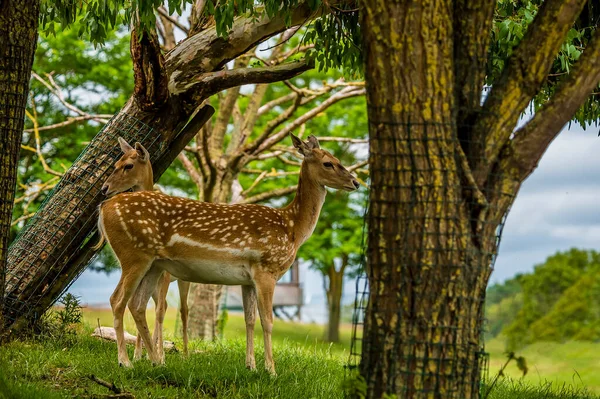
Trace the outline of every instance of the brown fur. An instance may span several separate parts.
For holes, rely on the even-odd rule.
[[[247,351],[246,366],[254,368],[253,338],[254,304],[257,303],[264,333],[266,369],[275,374],[272,356],[271,335],[273,321],[272,306],[274,288],[277,281],[290,267],[299,248],[312,234],[326,195],[325,186],[350,191],[357,189],[359,184],[332,154],[320,149],[313,135],[306,143],[292,135],[295,147],[304,155],[296,197],[289,205],[279,210],[260,205],[222,204],[207,203],[150,192],[122,193],[102,204],[101,213],[105,234],[122,266],[121,280],[111,298],[118,343],[123,340],[123,313],[125,304],[131,300],[129,305],[151,360],[159,361],[151,345],[145,314],[138,305],[150,296],[150,287],[156,286],[164,269],[180,279],[198,282],[231,285],[242,285],[247,329]],[[123,344],[119,344],[119,362],[124,365],[130,364]],[[136,289],[141,293],[132,299]]]
[[[103,186],[102,190],[108,197],[131,189],[135,192],[146,191],[161,191],[158,187],[154,186],[152,166],[149,159],[149,153],[140,143],[136,143],[133,147],[120,137],[118,140],[124,155],[116,162],[114,170]],[[174,280],[169,273],[164,272],[152,294],[156,308],[156,317],[153,340],[159,357],[164,361],[164,351],[162,335],[164,318],[167,307],[166,298],[170,282]],[[183,355],[188,355],[188,311],[187,300],[190,286],[188,282],[177,280],[178,284],[181,304],[180,310],[183,332]],[[100,241],[93,248],[97,250],[105,243],[105,234],[102,213],[99,222]],[[138,334],[135,348],[134,359],[140,359],[142,355],[142,341],[141,334]],[[138,297],[144,294],[138,289],[134,295],[133,303],[137,303],[141,307],[146,308],[147,300],[145,304]]]

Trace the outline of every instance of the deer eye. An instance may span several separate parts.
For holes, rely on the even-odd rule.
[[[124,167],[125,170],[129,170],[133,168],[133,164],[126,164]]]
[[[324,162],[323,165],[324,166],[327,168],[334,168],[334,165],[330,162]]]

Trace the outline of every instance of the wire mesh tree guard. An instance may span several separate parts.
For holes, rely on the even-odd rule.
[[[85,269],[92,259],[94,252],[91,248],[98,240],[97,227],[97,207],[106,198],[100,191],[101,184],[96,184],[100,178],[103,182],[112,171],[113,165],[122,155],[116,139],[120,136],[129,142],[140,142],[150,151],[152,163],[163,154],[166,148],[159,132],[136,118],[121,113],[115,116],[105,125],[64,175],[54,189],[48,194],[37,213],[21,231],[9,249],[4,314],[9,325],[18,319],[33,324],[70,286]]]
[[[376,387],[378,393],[396,394],[398,398],[453,398],[478,397],[481,378],[487,376],[488,356],[484,350],[483,337],[485,289],[495,261],[506,213],[496,206],[498,198],[515,197],[512,193],[503,192],[501,183],[503,176],[493,174],[482,193],[485,198],[477,197],[468,176],[461,173],[467,167],[466,150],[477,143],[460,142],[460,130],[470,128],[436,124],[370,120],[371,124],[401,129],[401,135],[370,141],[370,187],[379,184],[377,193],[370,191],[365,223],[370,232],[377,231],[378,240],[363,240],[363,270],[356,283],[350,356],[347,368],[354,379],[356,370],[366,378],[365,384],[371,389],[378,375],[386,374],[384,386]],[[452,385],[451,380],[478,381],[471,386]],[[347,395],[357,397],[351,383]],[[454,134],[441,134],[442,129],[453,129]]]

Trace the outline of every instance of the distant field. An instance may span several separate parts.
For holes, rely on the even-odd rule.
[[[528,362],[529,371],[523,382],[537,385],[549,382],[556,386],[571,385],[578,387],[586,387],[591,391],[600,394],[600,344],[587,342],[569,342],[564,344],[554,343],[539,343],[532,345],[517,353],[518,356],[524,356]],[[346,325],[342,327],[340,344],[332,345],[322,342],[324,326],[313,324],[298,324],[276,320],[273,332],[274,346],[293,343],[301,343],[329,350],[340,356],[342,361],[346,361],[349,354],[351,335],[351,325]],[[504,344],[499,338],[486,342],[486,350],[490,355],[490,377],[494,376],[505,361]],[[243,339],[245,329],[242,315],[230,313],[228,322],[225,329],[225,338],[234,340]],[[84,320],[91,325],[97,325],[99,317],[101,325],[112,326],[112,315],[109,309],[87,308],[84,313]],[[169,308],[165,320],[166,338],[171,339],[175,338],[176,312],[175,308]],[[513,361],[506,370],[506,374],[516,379],[522,376]],[[135,323],[128,312],[125,320],[126,330],[135,335]],[[262,345],[262,332],[257,321],[256,339],[257,345]],[[154,317],[153,309],[147,313],[150,326],[153,327]]]

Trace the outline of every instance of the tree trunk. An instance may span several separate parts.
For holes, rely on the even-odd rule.
[[[341,314],[341,301],[343,290],[343,282],[345,266],[347,263],[347,259],[346,255],[342,261],[343,263],[340,271],[335,270],[335,265],[331,266],[328,272],[328,277],[329,285],[326,293],[328,309],[328,321],[325,339],[328,342],[339,342],[339,334]]]
[[[193,284],[191,289],[190,298],[190,309],[188,327],[190,338],[197,338],[205,340],[214,340],[217,336],[217,322],[219,309],[219,305],[222,293],[222,285],[206,284]]]
[[[188,326],[190,337],[206,340],[214,340],[217,336],[217,321],[219,314],[219,306],[223,291],[223,285],[207,284],[192,284],[190,297],[191,297],[189,320]],[[223,171],[219,170],[216,174],[214,182],[209,191],[203,193],[204,199],[222,203],[227,202],[230,195],[233,182],[233,171]]]
[[[379,398],[387,393],[402,398],[475,398],[479,396],[482,343],[483,300],[496,244],[494,222],[484,226],[479,221],[484,206],[467,183],[472,180],[457,135],[454,107],[454,83],[452,1],[430,2],[364,2],[362,18],[370,139],[370,157],[371,185],[368,219],[368,274],[370,291],[365,321],[360,372],[367,382],[367,398]]]
[[[0,333],[2,329],[2,308],[5,284],[7,252],[17,174],[17,167],[24,124],[25,112],[28,95],[29,83],[35,50],[37,43],[37,34],[39,10],[39,2],[35,0],[25,2],[10,0],[5,0],[0,5]]]

